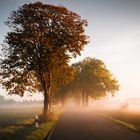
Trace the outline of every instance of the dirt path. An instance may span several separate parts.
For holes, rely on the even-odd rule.
[[[140,135],[133,132],[106,119],[98,115],[92,111],[92,112],[88,110],[82,110],[72,109],[68,111],[65,111],[60,117],[55,127],[50,136],[47,140],[140,140]]]

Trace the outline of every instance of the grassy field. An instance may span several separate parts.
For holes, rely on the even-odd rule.
[[[35,124],[34,122],[35,118],[35,114],[40,114],[42,111],[42,106],[37,106],[31,107],[29,106],[23,107],[17,106],[19,107],[0,108],[0,140],[43,140],[46,136],[50,130],[54,125],[55,124],[58,117],[62,111],[61,108],[59,111],[55,111],[54,115],[50,121],[46,123],[41,123],[38,128],[35,128]],[[98,111],[96,110],[97,113],[102,116],[116,123],[134,131],[140,133],[140,112],[135,112],[116,110],[103,110]]]
[[[38,128],[35,128],[35,124],[34,122],[35,118],[35,114],[40,114],[42,110],[42,107],[34,107],[36,108],[30,107],[16,107],[14,108],[8,108],[10,109],[4,108],[0,108],[0,140],[43,140],[44,138],[53,126],[55,123],[60,113],[60,111],[55,112],[53,117],[49,122],[45,123],[41,123]]]
[[[123,110],[107,110],[103,111],[100,111],[99,114],[113,121],[114,122],[119,124],[123,126],[136,132],[140,133],[140,112],[125,111]]]

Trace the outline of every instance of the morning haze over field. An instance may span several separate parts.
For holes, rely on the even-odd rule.
[[[140,74],[139,75],[140,68],[139,61],[140,57],[139,53],[140,41],[139,43],[140,37],[140,20],[139,16],[140,10],[139,8],[140,2],[139,0],[130,1],[132,0],[119,0],[115,1],[107,0],[103,1],[93,0],[82,1],[68,0],[63,1],[63,0],[46,0],[42,1],[47,3],[65,6],[69,9],[79,14],[83,18],[88,20],[88,27],[85,32],[90,36],[90,42],[84,49],[81,56],[71,61],[74,62],[80,60],[88,56],[95,57],[103,60],[107,66],[109,70],[113,73],[118,80],[120,85],[120,90],[115,94],[116,98],[121,101],[125,100],[129,98],[140,98],[140,88],[138,82],[139,82]],[[0,1],[0,32],[1,30],[0,39],[1,44],[8,30],[7,26],[4,23],[9,15],[11,11],[16,10],[18,6],[20,6],[25,3],[34,2],[36,0],[30,1],[32,0],[27,0],[23,1],[17,0],[12,1],[10,0]]]
[[[140,88],[139,84],[140,74],[140,54],[140,0],[45,0],[0,0],[0,139],[9,140],[15,139],[20,140],[113,140],[125,139],[130,140],[140,140]]]

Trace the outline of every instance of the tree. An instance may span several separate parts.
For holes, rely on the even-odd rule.
[[[63,65],[68,63],[69,59],[78,55],[80,55],[80,51],[83,49],[84,45],[88,43],[88,38],[85,34],[85,28],[87,25],[87,20],[82,20],[79,15],[75,13],[70,11],[64,7],[59,6],[47,5],[40,2],[26,4],[21,7],[19,7],[17,11],[13,11],[8,19],[6,23],[10,28],[12,32],[8,32],[2,49],[3,55],[1,58],[0,67],[1,83],[6,90],[11,94],[17,94],[23,96],[25,91],[36,92],[41,86],[44,93],[44,105],[43,114],[47,115],[48,108],[48,104],[50,101],[51,92],[52,74]]]
[[[69,65],[64,65],[66,66],[62,66],[61,69],[60,69],[52,76],[54,76],[53,80],[54,78],[52,85],[53,95],[52,95],[54,98],[53,102],[56,103],[56,102],[61,101],[62,105],[64,105],[65,98],[68,94],[67,95],[68,89],[68,85],[73,81],[75,74],[75,70]]]
[[[80,87],[82,95],[82,101],[84,105],[88,105],[88,98],[89,96],[95,99],[98,98],[104,97],[105,96],[109,93],[111,93],[113,96],[113,93],[119,89],[118,81],[117,81],[106,67],[104,63],[100,60],[95,58],[87,58],[83,60],[82,63],[78,64],[80,65],[80,72],[79,76],[78,81],[77,81]]]
[[[100,98],[105,96],[109,93],[111,93],[113,95],[119,88],[118,81],[117,81],[106,67],[103,61],[99,60],[95,58],[86,58],[81,62],[80,62],[73,64],[73,66],[76,70],[76,76],[73,82],[73,90],[75,90],[77,91],[73,93],[77,93],[76,96],[77,98],[77,94],[79,94],[78,99],[80,95],[81,97],[83,106],[84,105],[88,105],[88,100],[89,96],[95,99]]]

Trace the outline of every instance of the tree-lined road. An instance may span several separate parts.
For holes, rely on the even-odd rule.
[[[54,129],[47,140],[140,140],[140,135],[133,132],[106,119],[98,115],[92,111],[92,112],[88,110],[82,110],[72,109],[68,111],[64,111],[64,112],[60,117]]]

